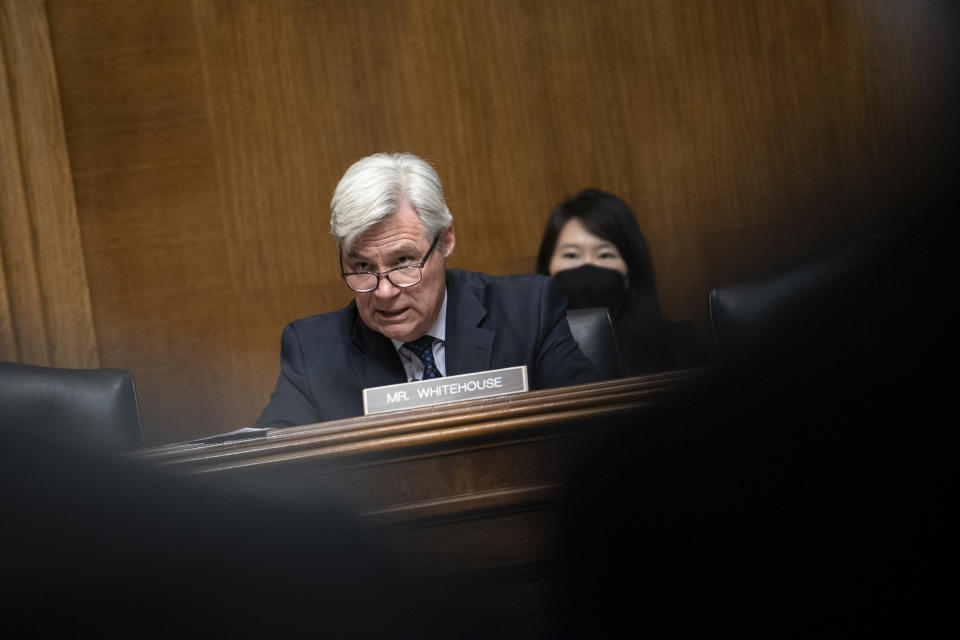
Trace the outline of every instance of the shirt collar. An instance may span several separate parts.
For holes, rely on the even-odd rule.
[[[446,317],[447,305],[447,291],[445,288],[443,302],[437,318],[432,326],[425,334],[445,342]],[[390,339],[396,350],[404,345],[404,342],[393,339]]]

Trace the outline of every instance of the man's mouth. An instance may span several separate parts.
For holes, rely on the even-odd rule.
[[[408,308],[404,308],[397,310],[378,310],[378,312],[383,318],[388,320],[398,318],[408,310]]]

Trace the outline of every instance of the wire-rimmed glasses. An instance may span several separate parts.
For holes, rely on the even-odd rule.
[[[349,287],[357,293],[363,293],[373,291],[379,286],[380,279],[384,277],[388,279],[390,283],[399,288],[406,288],[418,284],[422,279],[422,269],[439,241],[440,236],[439,232],[435,237],[430,247],[420,262],[393,268],[382,272],[355,272],[347,273],[343,271],[342,250],[340,254],[341,276]]]

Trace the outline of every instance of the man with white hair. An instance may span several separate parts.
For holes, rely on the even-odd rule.
[[[428,163],[413,154],[375,154],[352,164],[340,181],[331,200],[331,229],[340,252],[341,276],[357,296],[346,308],[298,320],[287,326],[282,335],[281,372],[269,403],[257,421],[258,426],[293,426],[363,414],[362,389],[423,379],[526,365],[531,388],[546,388],[598,380],[597,372],[575,343],[565,317],[565,297],[554,280],[536,274],[498,277],[445,267],[455,245],[455,233],[438,175]]]

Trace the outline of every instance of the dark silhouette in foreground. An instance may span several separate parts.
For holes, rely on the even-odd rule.
[[[806,309],[757,334],[752,344],[723,361],[707,383],[693,390],[651,422],[623,425],[614,442],[580,466],[583,475],[574,483],[565,514],[565,545],[557,569],[564,587],[557,636],[613,635],[622,627],[656,636],[725,631],[775,637],[917,632],[952,624],[950,583],[956,567],[954,530],[948,531],[947,515],[955,501],[947,489],[952,461],[951,379],[941,362],[956,363],[949,316],[941,313],[949,293],[940,286],[949,265],[945,236],[933,225],[873,247],[871,255],[814,297]]]
[[[444,595],[435,593],[436,610],[418,598],[427,590],[419,585],[420,577],[401,569],[349,512],[339,505],[293,498],[282,501],[259,498],[226,486],[169,474],[137,462],[104,455],[63,441],[42,439],[22,430],[0,429],[0,492],[3,522],[0,526],[3,613],[0,628],[14,637],[50,637],[81,630],[104,637],[300,637],[306,634],[370,639],[390,632],[406,638],[421,633],[436,638],[453,606],[443,606]]]
[[[42,637],[80,629],[103,636],[356,637],[598,637],[629,634],[680,635],[725,630],[778,637],[924,631],[948,623],[952,592],[941,589],[941,579],[954,577],[956,533],[946,527],[953,502],[947,489],[954,448],[949,447],[951,380],[938,362],[955,363],[950,317],[941,313],[947,252],[944,234],[925,228],[884,248],[820,297],[808,313],[785,320],[750,348],[721,364],[712,377],[639,425],[625,421],[605,446],[587,453],[561,511],[564,521],[556,563],[557,609],[543,621],[497,619],[475,592],[413,573],[341,505],[302,501],[297,495],[281,502],[182,477],[18,429],[0,429],[2,630],[20,637]]]

